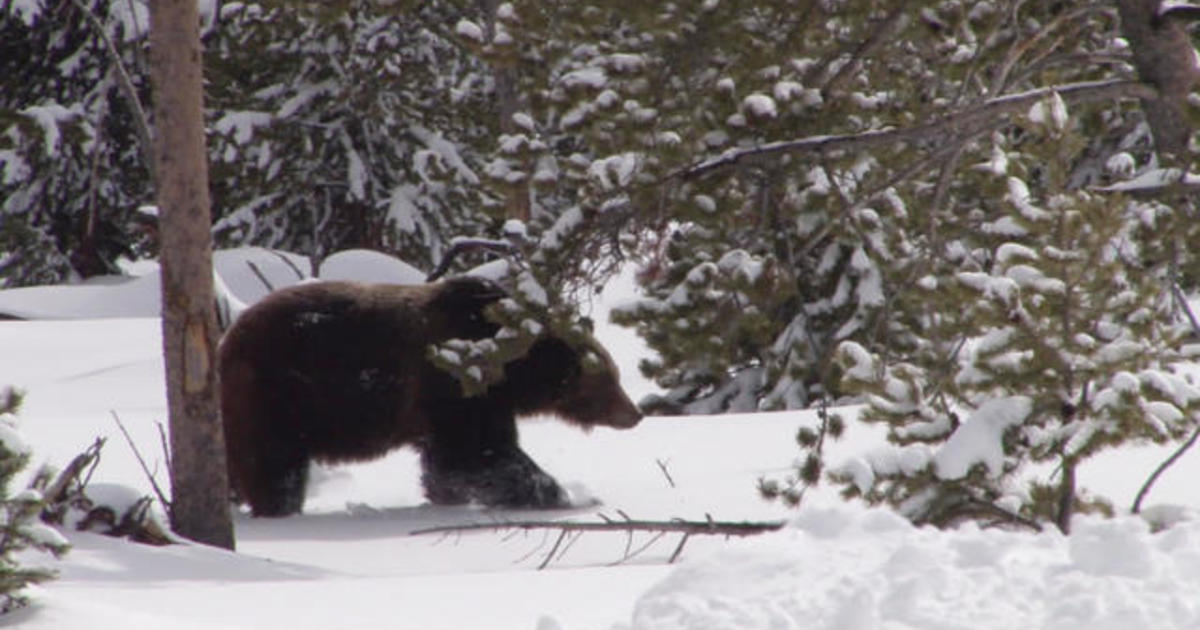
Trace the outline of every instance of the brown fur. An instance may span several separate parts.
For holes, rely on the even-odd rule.
[[[595,343],[592,348],[607,365],[600,371],[583,370],[579,352],[557,337],[542,336],[525,356],[507,364],[503,380],[478,396],[465,398],[455,377],[435,367],[426,357],[428,345],[452,338],[479,339],[493,335],[498,328],[483,316],[483,307],[505,295],[497,285],[484,280],[461,278],[424,285],[372,285],[338,282],[304,284],[276,291],[242,314],[222,340],[219,363],[222,383],[222,409],[231,484],[237,497],[249,503],[255,515],[287,515],[302,509],[309,460],[333,463],[375,459],[403,444],[420,448],[426,494],[433,503],[479,502],[495,506],[556,507],[566,504],[565,492],[518,448],[515,417],[548,412],[584,427],[599,426],[633,427],[642,417],[620,387],[611,358]]]

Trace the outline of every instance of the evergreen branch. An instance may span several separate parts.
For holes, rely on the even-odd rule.
[[[153,136],[148,116],[140,101],[130,75],[122,62],[120,53],[101,22],[81,0],[72,0],[72,4],[80,11],[96,33],[112,63],[117,79],[121,94],[133,113],[134,126],[138,136],[143,159],[152,181],[157,181],[153,156]]]
[[[808,154],[825,155],[836,152],[865,150],[900,143],[930,143],[949,136],[961,135],[960,130],[982,126],[986,128],[1002,124],[1003,116],[1024,110],[1056,93],[1066,102],[1077,103],[1100,101],[1131,97],[1151,98],[1157,95],[1157,90],[1149,85],[1131,80],[1083,82],[1041,88],[988,100],[977,106],[951,114],[933,122],[907,127],[867,131],[862,133],[813,136],[792,140],[767,143],[753,148],[730,150],[718,157],[697,163],[674,172],[667,178],[688,181],[702,178],[712,173],[744,163],[774,158],[789,154]]]
[[[821,91],[826,94],[838,90],[859,72],[863,59],[872,54],[884,43],[891,40],[894,32],[902,22],[908,8],[909,0],[902,0],[895,3],[888,15],[879,22],[868,36],[859,43],[846,62],[841,64],[838,70],[822,86]]]

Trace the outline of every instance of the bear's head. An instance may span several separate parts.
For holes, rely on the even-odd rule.
[[[594,339],[589,339],[588,346],[582,350],[586,354],[580,359],[582,370],[575,376],[576,380],[567,387],[555,406],[553,412],[584,427],[600,425],[618,428],[632,428],[642,420],[642,413],[620,386],[619,372],[609,353]]]
[[[544,331],[525,354],[504,366],[504,377],[498,386],[505,391],[503,396],[511,400],[517,413],[523,415],[543,413],[554,415],[586,429],[596,426],[631,428],[640,422],[642,414],[620,386],[618,369],[608,352],[589,334],[581,339],[566,340],[552,332]],[[498,284],[478,278],[461,277],[442,281],[443,290],[438,311],[455,320],[454,330],[473,329],[477,332],[488,330],[487,336],[494,334],[498,327],[487,320],[484,310],[487,306],[509,296]]]
[[[520,389],[514,392],[518,411],[523,414],[545,413],[554,415],[585,429],[600,426],[625,429],[635,427],[642,418],[641,412],[620,386],[618,369],[611,357],[593,337],[573,344],[547,333],[535,342],[526,355],[506,365],[506,382]]]

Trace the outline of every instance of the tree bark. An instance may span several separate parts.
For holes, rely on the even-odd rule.
[[[203,115],[202,70],[198,14],[195,0],[150,0],[151,75],[156,129],[154,154],[161,227],[162,324],[169,414],[172,502],[170,508],[172,526],[180,535],[206,544],[233,549],[234,539],[229,505],[223,434],[218,411],[218,387],[215,358],[218,329],[215,315],[211,255],[211,225]]]

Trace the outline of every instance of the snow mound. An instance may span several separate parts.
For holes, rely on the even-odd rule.
[[[50,320],[151,317],[158,317],[160,313],[160,280],[157,265],[138,263],[130,266],[142,275],[97,277],[76,285],[56,285],[25,287],[0,291],[0,314],[19,319],[46,319]],[[308,277],[309,261],[301,255],[255,247],[213,251],[213,266],[217,275],[238,301],[245,304],[252,304],[272,290],[296,283]]]
[[[638,600],[630,628],[641,630],[748,630],[918,628],[1044,628],[1048,629],[1119,628],[1194,629],[1200,624],[1200,523],[1188,522],[1154,535],[1144,521],[1133,516],[1109,520],[1078,519],[1071,538],[1052,532],[1033,534],[965,527],[952,531],[917,528],[890,512],[843,506],[807,510],[784,532],[741,542],[678,568]]]
[[[319,275],[322,280],[343,280],[373,283],[411,284],[421,284],[425,282],[426,273],[407,263],[391,256],[371,250],[356,249],[342,251],[331,255],[324,260],[320,267]]]

